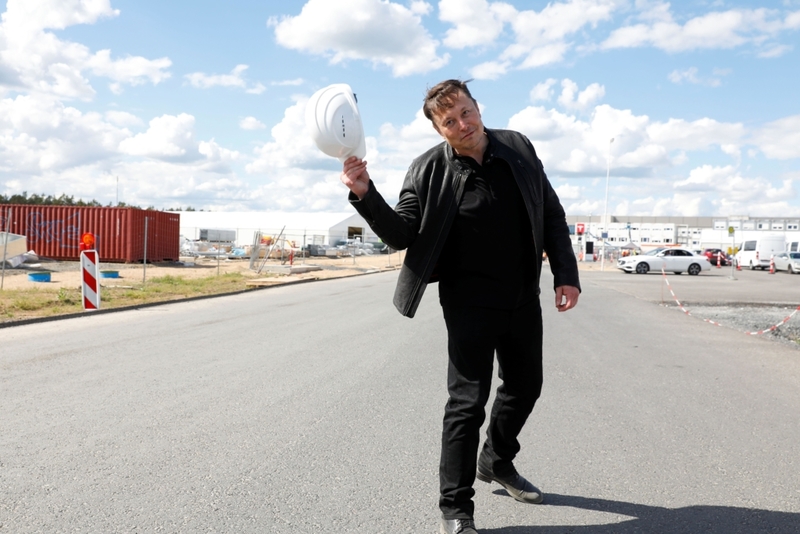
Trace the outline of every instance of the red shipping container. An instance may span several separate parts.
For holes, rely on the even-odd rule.
[[[143,262],[174,261],[179,260],[180,242],[180,216],[178,212],[163,212],[133,208],[15,205],[0,205],[0,230],[27,236],[28,248],[41,257],[57,260],[78,260],[80,237],[87,232],[94,234],[101,262]],[[145,255],[145,230],[147,237],[147,250]]]

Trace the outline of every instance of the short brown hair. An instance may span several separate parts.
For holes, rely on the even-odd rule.
[[[456,79],[450,79],[439,83],[428,90],[424,99],[423,110],[425,116],[435,125],[434,118],[434,113],[450,108],[454,105],[453,101],[457,98],[458,92],[462,93],[471,99],[477,108],[478,104],[472,96],[467,86],[472,80],[463,81]]]

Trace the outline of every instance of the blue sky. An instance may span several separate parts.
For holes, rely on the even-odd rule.
[[[338,161],[323,155],[313,145],[303,125],[304,103],[314,91],[331,83],[349,83],[357,94],[366,134],[371,175],[388,201],[394,201],[408,165],[415,156],[441,140],[419,112],[425,89],[446,78],[474,79],[470,85],[488,127],[517,129],[530,137],[569,215],[602,214],[607,173],[610,169],[608,212],[619,215],[734,216],[800,216],[800,48],[800,0],[744,1],[571,0],[494,2],[483,0],[320,0],[267,2],[250,0],[171,2],[148,0],[7,0],[0,9],[0,193],[69,194],[79,198],[162,208],[190,206],[210,210],[347,211]]]

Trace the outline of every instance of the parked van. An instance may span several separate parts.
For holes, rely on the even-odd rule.
[[[767,235],[756,239],[743,242],[736,255],[736,259],[739,265],[748,268],[752,270],[758,268],[764,270],[769,268],[770,264],[770,260],[772,256],[786,250],[786,243],[784,235]]]

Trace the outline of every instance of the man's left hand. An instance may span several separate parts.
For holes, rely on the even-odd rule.
[[[564,312],[569,310],[576,306],[580,295],[580,291],[577,287],[565,285],[556,287],[555,292],[555,304],[559,312]]]

